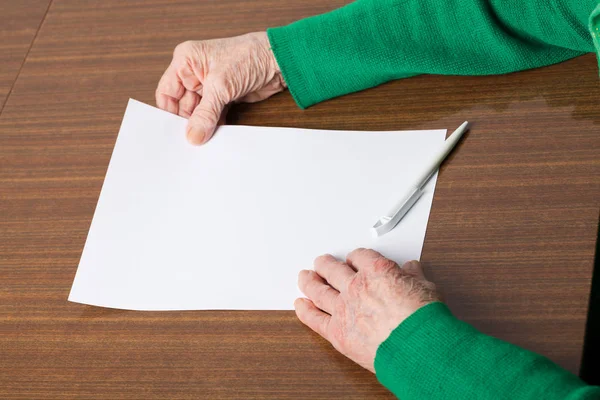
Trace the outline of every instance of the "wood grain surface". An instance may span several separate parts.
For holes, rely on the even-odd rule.
[[[43,20],[51,0],[0,0],[0,114],[3,107],[4,103],[19,72],[28,51]]]
[[[185,40],[231,36],[282,24],[343,5],[344,1],[150,1],[143,2],[54,0],[0,117],[0,399],[131,399],[308,398],[387,399],[392,397],[373,376],[339,354],[296,320],[293,312],[133,312],[83,306],[66,302],[128,98],[154,104],[154,90],[176,44]],[[591,54],[553,67],[496,77],[459,77],[419,76],[323,103],[302,112],[286,92],[259,104],[234,106],[227,123],[258,125],[363,130],[454,128],[465,119],[473,121],[473,128],[441,170],[422,256],[429,275],[439,286],[455,314],[487,333],[543,354],[576,374],[579,368],[592,269],[600,198],[600,88],[595,58]]]

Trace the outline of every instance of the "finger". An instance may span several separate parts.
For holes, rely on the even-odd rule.
[[[414,260],[406,262],[402,266],[402,270],[406,273],[420,280],[426,280],[421,263],[415,260]]]
[[[350,282],[355,275],[355,271],[345,263],[338,260],[334,257],[332,255],[326,254],[315,259],[314,264],[315,271],[322,277],[332,286],[340,292],[346,290]]]
[[[332,315],[335,308],[335,303],[338,299],[339,293],[325,282],[315,271],[303,270],[299,274],[298,281],[298,285],[303,293],[319,308]]]
[[[397,266],[397,264],[393,261],[388,259],[375,250],[369,249],[359,248],[348,254],[347,259],[348,266],[349,265],[357,270],[368,269],[379,271],[384,271]]]
[[[186,90],[193,91],[198,91],[202,86],[198,76],[200,76],[201,71],[197,69],[195,64],[190,66],[186,64],[177,68],[177,73],[182,83]]]
[[[187,130],[187,139],[193,144],[199,145],[207,142],[213,135],[221,116],[225,103],[215,94],[213,90],[209,90],[205,87],[203,96],[195,109],[189,119]]]
[[[175,114],[178,114],[178,102],[184,94],[185,90],[175,70],[171,64],[164,73],[160,80],[155,94],[157,106],[162,109]]]
[[[200,101],[200,96],[196,93],[187,89],[182,97],[179,102],[179,106],[178,115],[183,116],[181,117],[189,118]]]
[[[294,303],[296,314],[300,321],[327,340],[331,342],[329,332],[329,328],[331,317],[327,314],[317,308],[311,300],[299,298]]]

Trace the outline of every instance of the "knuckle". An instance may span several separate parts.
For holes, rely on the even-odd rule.
[[[412,260],[413,261],[409,261],[405,262],[402,266],[402,269],[405,271],[409,271],[411,272],[420,268],[420,265],[418,261]]]
[[[385,272],[397,266],[395,262],[384,257],[377,257],[373,262],[372,266],[374,271],[377,272]]]
[[[373,249],[365,248],[357,248],[348,255],[347,259],[353,259],[358,262],[360,259],[363,263],[377,258],[384,257],[379,253]]]
[[[186,54],[191,51],[191,50],[194,46],[194,42],[190,40],[181,43],[176,46],[174,50],[173,55],[175,57],[181,55]]]
[[[435,284],[425,281],[420,281],[414,278],[409,277],[403,279],[404,289],[406,296],[414,298],[418,300],[423,303],[428,303],[433,301],[437,301],[441,299],[436,289]]]
[[[179,86],[175,81],[171,80],[167,80],[164,82],[163,89],[164,93],[166,93],[172,96],[180,97],[184,88],[180,87]]]

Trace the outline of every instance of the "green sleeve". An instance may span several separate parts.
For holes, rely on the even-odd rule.
[[[598,61],[599,69],[600,71],[600,1],[598,5],[592,13],[590,17],[589,25],[589,29],[592,35],[594,45],[598,56]]]
[[[598,5],[598,0],[359,0],[344,7],[325,14],[301,20],[287,26],[267,29],[270,43],[285,80],[297,104],[303,108],[330,98],[372,87],[391,80],[423,74],[464,75],[485,75],[506,73],[558,63],[594,50],[589,20],[593,9]]]
[[[396,328],[378,349],[375,361],[375,369],[379,381],[402,400],[431,399],[527,400],[565,400],[600,399],[600,387],[588,386],[577,377],[561,368],[546,358],[479,332],[471,326],[455,318],[443,303],[432,303],[418,310]]]

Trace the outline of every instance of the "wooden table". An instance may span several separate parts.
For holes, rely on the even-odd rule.
[[[0,399],[233,398],[392,398],[375,377],[346,359],[297,321],[293,312],[132,312],[83,306],[66,302],[128,97],[154,104],[154,90],[176,44],[184,40],[224,37],[280,25],[341,6],[345,0],[286,2],[273,0],[245,1],[87,1],[67,0],[16,2],[0,1],[0,104],[4,104],[0,116]],[[363,130],[453,128],[467,118],[475,123],[470,133],[440,173],[422,258],[431,278],[437,282],[453,312],[483,331],[543,354],[576,374],[580,362],[600,203],[600,88],[594,56],[590,54],[557,66],[505,76],[475,78],[424,76],[396,82],[324,103],[301,112],[286,92],[259,104],[237,106],[230,114],[229,123],[236,124]]]

